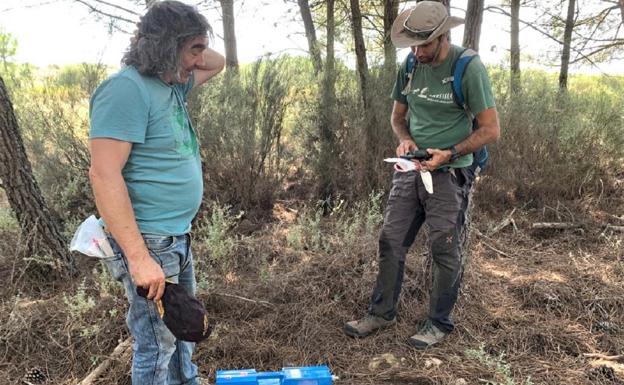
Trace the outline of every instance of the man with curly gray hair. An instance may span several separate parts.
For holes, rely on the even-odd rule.
[[[165,280],[178,284],[194,294],[196,285],[189,235],[191,223],[201,203],[203,191],[202,173],[197,136],[186,107],[186,97],[191,89],[201,85],[221,71],[224,66],[224,57],[207,46],[212,32],[207,20],[193,7],[180,2],[168,0],[154,3],[138,23],[138,28],[122,61],[122,69],[105,80],[92,95],[90,106],[90,141],[91,163],[89,174],[98,210],[104,222],[115,255],[104,262],[115,279],[123,283],[129,302],[127,324],[134,338],[132,372],[132,384],[199,384],[197,367],[191,360],[194,344],[176,339],[160,318],[157,304],[165,289]],[[137,296],[137,286],[148,290],[147,298]]]

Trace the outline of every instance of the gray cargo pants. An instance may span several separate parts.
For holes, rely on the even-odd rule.
[[[460,247],[460,234],[464,221],[464,215],[467,204],[467,188],[472,182],[472,175],[468,169],[455,169],[451,171],[445,170],[432,171],[433,193],[428,195],[418,172],[395,172],[387,205],[384,216],[384,222],[379,240],[379,270],[368,313],[391,320],[397,313],[397,303],[403,280],[406,253],[414,241],[421,226],[426,220],[430,229],[430,249],[433,261],[433,276],[430,294],[429,318],[440,329],[450,333],[454,327],[451,314],[457,299],[462,276],[462,257]]]

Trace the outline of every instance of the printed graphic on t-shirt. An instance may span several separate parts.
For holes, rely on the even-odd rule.
[[[452,93],[448,92],[432,94],[429,93],[429,87],[425,87],[421,88],[416,88],[411,90],[410,94],[417,96],[419,98],[424,99],[431,102],[443,104],[449,104],[454,103]]]
[[[195,137],[191,132],[191,128],[188,121],[186,113],[183,107],[178,104],[173,106],[174,110],[172,124],[177,146],[176,150],[180,155],[187,156],[192,156],[196,154],[197,149],[197,145]]]

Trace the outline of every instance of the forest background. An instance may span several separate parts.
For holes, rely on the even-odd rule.
[[[396,142],[389,124],[391,88],[403,55],[390,44],[388,31],[399,11],[415,3],[398,1],[283,1],[289,19],[305,36],[307,55],[276,53],[242,65],[238,59],[237,17],[252,0],[192,1],[207,13],[217,13],[228,69],[190,99],[191,115],[200,133],[204,170],[205,194],[202,208],[193,225],[200,297],[219,324],[213,336],[196,351],[202,374],[212,379],[216,369],[251,367],[272,371],[288,365],[328,364],[344,384],[460,384],[464,383],[519,384],[621,384],[624,378],[623,252],[624,214],[624,77],[612,74],[594,74],[623,60],[624,1],[573,0],[544,3],[535,0],[488,2],[472,0],[457,8],[451,1],[451,13],[467,18],[463,36],[453,36],[453,42],[479,50],[482,26],[492,16],[507,18],[509,49],[496,64],[488,66],[501,121],[502,138],[490,148],[491,163],[476,185],[465,283],[457,311],[458,331],[440,349],[414,353],[402,341],[413,332],[426,310],[430,262],[423,233],[410,253],[398,327],[360,342],[341,335],[341,324],[364,313],[376,270],[376,241],[392,171],[381,159],[393,154]],[[96,261],[67,252],[68,241],[80,222],[96,212],[88,182],[88,99],[93,90],[114,68],[103,63],[86,63],[40,68],[15,60],[20,41],[8,32],[0,32],[0,180],[4,195],[0,201],[0,276],[5,283],[0,290],[0,382],[21,384],[25,375],[39,372],[52,383],[130,383],[124,294]],[[128,33],[146,5],[145,1],[75,0],[114,35]],[[522,31],[532,30],[544,39],[534,44],[553,47],[536,55],[523,53]]]

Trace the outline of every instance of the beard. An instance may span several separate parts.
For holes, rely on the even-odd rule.
[[[175,74],[174,79],[177,83],[186,83],[188,80],[193,70],[194,69],[178,69]]]
[[[417,59],[419,63],[426,64],[431,64],[435,62],[439,55],[441,50],[441,40],[438,38],[436,41],[436,45],[435,49],[431,54],[427,55],[423,54],[421,55],[417,55]]]

